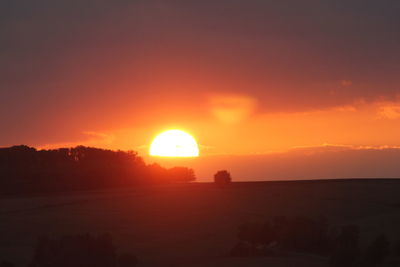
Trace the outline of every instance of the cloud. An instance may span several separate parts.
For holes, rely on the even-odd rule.
[[[399,119],[400,117],[400,103],[385,103],[380,106],[379,109],[378,113],[381,118],[392,119]]]
[[[353,84],[354,83],[350,80],[344,80],[340,81],[341,86],[347,88],[352,86]]]
[[[322,153],[339,152],[348,151],[353,150],[351,151],[362,150],[376,150],[374,151],[382,150],[395,149],[400,151],[400,146],[378,145],[374,146],[358,145],[350,145],[330,144],[322,144],[324,145],[317,146],[313,146],[295,147],[285,152],[286,153],[292,153],[308,155],[312,155]]]
[[[219,95],[210,97],[210,109],[212,114],[219,120],[224,123],[230,124],[234,124],[242,121],[252,114],[256,107],[257,101],[253,98],[248,96],[236,95]]]

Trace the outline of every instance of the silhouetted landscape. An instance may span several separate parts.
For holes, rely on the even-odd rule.
[[[0,266],[9,267],[13,266],[50,267],[94,266],[105,267],[155,266],[308,266],[352,267],[400,266],[399,198],[400,180],[392,179],[372,179],[264,182],[235,182],[227,170],[216,171],[214,183],[193,183],[193,171],[183,168],[171,171],[158,167],[145,165],[135,153],[116,152],[83,147],[46,151],[39,151],[24,146],[4,149],[1,155],[13,155],[14,167],[18,165],[15,161],[30,158],[30,164],[20,165],[17,171],[12,172],[9,164],[2,167],[9,177],[32,179],[41,183],[50,178],[54,186],[59,180],[63,185],[40,190],[31,185],[35,190],[18,189],[16,183],[2,196],[0,218],[1,225]],[[105,171],[100,162],[106,158],[115,164],[111,167],[123,176],[114,176],[110,170]],[[71,178],[71,183],[65,182],[66,176],[56,176],[61,170],[66,173],[80,175],[80,180]],[[45,167],[44,157],[52,160],[51,168],[33,172],[40,162]],[[95,182],[95,171],[101,170],[100,185]],[[76,159],[77,151],[83,159],[87,155],[87,164]],[[136,162],[133,168],[127,168],[126,162]],[[84,177],[94,177],[88,181]]]

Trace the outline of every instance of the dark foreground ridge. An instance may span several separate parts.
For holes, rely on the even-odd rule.
[[[24,197],[1,198],[0,229],[0,261],[9,261],[17,267],[35,263],[40,266],[49,259],[58,267],[65,257],[71,259],[71,266],[77,266],[75,259],[88,262],[98,261],[94,250],[102,250],[101,256],[108,256],[114,264],[119,264],[123,254],[130,254],[122,257],[134,264],[137,256],[137,266],[186,266],[190,267],[209,266],[270,266],[279,267],[290,266],[307,267],[350,266],[355,267],[380,266],[389,267],[400,266],[400,231],[398,226],[400,219],[400,201],[399,196],[400,180],[339,180],[300,182],[265,182],[245,183],[235,182],[222,186],[211,183],[175,183],[167,185],[98,190],[39,196],[34,198]],[[108,251],[104,251],[103,232],[112,235],[114,250],[110,245]],[[346,228],[350,225],[358,227]]]

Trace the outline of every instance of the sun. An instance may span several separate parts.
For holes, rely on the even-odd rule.
[[[199,150],[198,145],[195,139],[189,134],[181,130],[174,129],[165,131],[158,135],[153,141],[150,146],[149,154],[152,156],[171,157],[199,157]]]

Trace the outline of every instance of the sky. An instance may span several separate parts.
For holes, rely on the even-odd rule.
[[[181,1],[177,0],[95,0],[16,0],[0,1],[0,146],[23,144],[43,148],[74,146],[79,144],[114,149],[135,150],[145,157],[151,140],[161,131],[173,128],[186,130],[198,140],[202,159],[230,167],[221,157],[244,157],[252,162],[252,157],[277,157],[281,155],[306,155],[310,150],[329,155],[338,147],[349,157],[356,153],[383,153],[388,162],[399,157],[395,153],[400,146],[400,35],[398,29],[400,22],[400,2],[396,0],[308,0],[304,1],[226,0]],[[314,175],[322,177],[346,177],[374,175],[400,176],[400,170],[385,174],[377,159],[370,161],[375,171],[365,172],[366,168],[356,167],[340,174],[324,173]],[[287,175],[270,174],[284,178],[300,178],[308,173]],[[252,169],[262,170],[267,158]],[[245,160],[241,160],[243,167],[239,176],[245,176]]]

